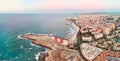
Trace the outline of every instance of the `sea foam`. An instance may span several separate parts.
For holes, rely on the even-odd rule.
[[[39,57],[41,53],[40,51],[39,53],[35,55],[35,57],[36,61],[38,61]]]
[[[36,61],[38,61],[39,57],[41,53],[47,53],[48,51],[48,50],[47,48],[44,52],[40,52],[37,54],[35,56]]]

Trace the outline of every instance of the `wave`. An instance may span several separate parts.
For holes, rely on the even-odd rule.
[[[70,27],[68,31],[67,30],[68,34],[66,38],[67,39],[71,38],[72,34],[73,34],[75,33],[75,29],[72,27]]]
[[[43,54],[48,52],[48,50],[47,48],[44,52],[40,52],[37,54],[35,56],[36,61],[38,61],[40,54],[43,53]]]
[[[48,34],[38,34],[36,35],[41,35],[48,36]]]
[[[33,46],[38,46],[36,45],[31,42],[30,41],[30,45]]]
[[[36,34],[34,33],[27,33],[24,35],[32,34]]]
[[[34,44],[31,42],[30,41],[30,45],[33,46],[37,47],[41,47],[41,46]]]
[[[52,33],[48,35],[50,35],[51,36],[56,35]]]
[[[73,34],[75,31],[75,29],[71,27],[70,27],[68,32],[70,33],[68,34]]]
[[[24,46],[22,45],[19,46],[21,47],[19,48],[24,49]]]
[[[18,35],[18,38],[21,39],[27,39],[25,38],[20,37],[23,35]],[[24,35],[32,34],[36,34],[34,33],[27,33]]]
[[[38,61],[39,57],[41,53],[40,51],[39,53],[35,55],[35,57],[36,61]]]
[[[18,35],[18,38],[21,39],[26,39],[21,37],[23,35]]]
[[[10,61],[8,60],[1,60],[4,61]]]

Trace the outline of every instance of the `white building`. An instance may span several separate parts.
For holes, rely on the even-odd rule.
[[[51,36],[54,41],[57,42],[58,42],[63,45],[68,45],[68,40],[67,40],[60,38],[59,38],[55,36]]]
[[[87,36],[84,37],[83,35],[82,40],[85,41],[92,41],[92,37],[90,36],[85,37]]]
[[[95,38],[98,39],[103,37],[103,33],[97,33],[99,34],[94,34]]]
[[[97,56],[103,52],[103,50],[94,46],[90,45],[86,43],[82,43],[84,44],[80,44],[82,45],[80,46],[82,51],[83,56],[89,60],[91,61],[97,57]]]

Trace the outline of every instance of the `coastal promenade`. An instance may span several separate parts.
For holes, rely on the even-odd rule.
[[[73,22],[71,25],[75,28],[75,32],[69,40],[68,38],[69,42],[75,43],[74,42],[78,43],[77,44],[79,55],[80,56],[82,61],[88,61],[83,55],[81,50],[81,46],[80,48],[82,38],[79,37],[81,37],[80,32],[80,28],[78,24],[75,23],[77,22]]]
[[[79,55],[82,61],[88,61],[82,54],[80,44],[81,44],[80,40],[81,42],[80,34],[79,36],[80,32],[79,34],[80,29],[78,25],[77,26],[76,22],[73,22],[71,25],[74,27],[75,31],[75,33],[68,39],[69,43],[69,44],[76,43],[77,43],[77,44]]]
[[[77,35],[79,31],[79,27],[77,26],[76,26],[75,22],[71,24],[74,28],[75,29],[75,33],[69,38],[68,37],[69,44],[75,43],[77,39]]]

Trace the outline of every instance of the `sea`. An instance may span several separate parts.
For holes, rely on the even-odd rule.
[[[27,33],[44,34],[55,35],[59,37],[65,38],[73,34],[74,33],[74,29],[73,28],[67,20],[66,22],[66,17],[72,17],[76,15],[73,14],[0,14],[0,61],[37,61],[38,54],[42,53],[40,52],[45,52],[46,50],[46,48],[32,44],[30,41],[31,40],[27,40],[18,38],[19,35],[23,35]]]

